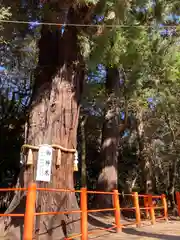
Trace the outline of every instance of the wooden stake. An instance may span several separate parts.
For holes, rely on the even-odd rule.
[[[81,188],[80,202],[81,216],[81,240],[87,240],[88,238],[88,222],[87,205],[87,189],[85,188]]]
[[[23,239],[26,240],[32,240],[33,238],[34,220],[35,209],[36,195],[36,185],[35,183],[31,183],[28,187],[28,191],[27,195],[26,202],[24,225],[24,232]]]
[[[165,194],[162,194],[162,201],[164,209],[164,217],[167,222],[168,220],[168,208]]]
[[[152,195],[150,195],[149,194],[148,199],[150,210],[151,224],[154,225],[156,220],[155,215],[154,208],[152,200]]]
[[[121,231],[122,231],[122,227],[120,221],[120,208],[119,195],[118,190],[114,190],[113,192],[114,192],[113,196],[113,200],[115,211],[115,219],[116,229],[117,233]]]
[[[139,197],[137,192],[134,192],[134,203],[136,218],[136,226],[139,227],[141,226],[141,217],[140,210],[139,201]]]

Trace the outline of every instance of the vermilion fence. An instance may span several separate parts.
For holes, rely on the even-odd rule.
[[[180,192],[176,192],[176,200],[177,204],[178,214],[180,217]]]
[[[83,240],[88,240],[88,235],[97,233],[97,231],[103,231],[107,230],[116,229],[116,232],[120,232],[125,225],[121,223],[121,211],[133,211],[135,214],[135,222],[131,223],[132,225],[136,224],[136,226],[140,228],[142,220],[141,215],[142,211],[144,211],[147,219],[148,217],[151,221],[151,224],[155,224],[156,220],[161,219],[168,220],[168,212],[166,199],[165,195],[156,196],[148,195],[141,195],[136,192],[131,194],[124,194],[130,197],[133,201],[133,207],[120,207],[119,195],[120,195],[116,189],[112,192],[88,191],[85,187],[80,190],[57,189],[41,188],[37,188],[35,183],[31,183],[28,188],[10,189],[0,189],[0,191],[27,191],[26,205],[25,214],[0,214],[0,216],[11,216],[24,217],[24,231],[23,240],[33,240],[34,220],[35,216],[46,215],[68,214],[79,213],[81,214],[81,233],[70,237],[65,239],[73,239],[79,237]],[[80,209],[60,212],[35,212],[36,193],[37,191],[60,192],[80,192]],[[106,228],[102,228],[91,231],[88,231],[88,213],[99,212],[103,212],[106,211],[110,211],[114,212],[115,224],[111,227],[107,229]],[[112,196],[113,204],[114,204],[113,208],[103,209],[94,209],[88,210],[87,204],[88,194],[107,194]],[[157,209],[163,211],[162,216],[157,218],[155,213]],[[158,199],[162,203],[158,206],[154,204],[154,199]],[[139,203],[143,201],[143,206]]]

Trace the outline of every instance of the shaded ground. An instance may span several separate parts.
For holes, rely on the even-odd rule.
[[[156,223],[156,225],[152,226],[144,226],[138,229],[139,228],[132,227],[128,227],[124,228],[122,233],[116,234],[118,233],[103,232],[100,234],[89,236],[89,239],[93,239],[102,240],[106,238],[113,240],[118,240],[116,239],[123,240],[121,239],[138,240],[136,239],[143,240],[156,240],[160,239],[165,240],[180,240],[180,222],[170,222],[168,223]]]
[[[165,240],[180,240],[180,221],[174,220],[170,220],[167,222],[162,221],[156,222],[156,224],[152,226],[149,221],[143,222],[141,228],[136,228],[136,226],[134,225],[128,225],[131,222],[123,220],[122,219],[122,224],[127,224],[122,230],[122,232],[118,234],[114,232],[116,231],[115,230],[105,231],[101,231],[94,233],[96,234],[89,235],[89,239],[93,239],[102,240],[106,238],[110,240],[120,240],[124,239],[131,240],[156,240],[160,239]],[[107,228],[112,226],[112,217],[107,220],[106,218],[104,222],[101,221],[102,218],[98,216],[89,216],[89,219],[91,223],[90,231],[91,229],[95,230],[97,228]]]

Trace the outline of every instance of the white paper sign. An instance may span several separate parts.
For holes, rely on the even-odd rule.
[[[37,170],[36,177],[36,181],[50,182],[51,176],[52,157],[53,150],[51,146],[47,145],[41,145],[38,152]]]

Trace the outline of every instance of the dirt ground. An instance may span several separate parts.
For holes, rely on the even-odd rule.
[[[100,231],[95,234],[89,235],[89,239],[98,240],[103,240],[107,238],[109,239],[107,240],[124,240],[122,239],[131,240],[156,240],[160,239],[165,240],[180,240],[180,221],[179,219],[173,220],[172,219],[167,222],[163,220],[158,222],[157,221],[155,225],[151,225],[149,221],[145,222],[143,222],[140,228],[138,228],[134,225],[129,225],[125,227],[123,227],[122,232],[117,234],[114,230],[104,231]],[[108,220],[104,221],[102,226],[97,226],[97,221],[96,224],[96,228],[98,227],[99,228],[103,227],[107,228],[112,226],[112,222],[108,224]],[[99,223],[102,221],[99,221],[101,219],[96,219]],[[122,224],[123,224],[127,222],[122,222]]]
[[[160,222],[162,223],[156,223],[155,225],[143,226],[140,228],[136,228],[135,226],[123,228],[122,232],[117,234],[117,233],[108,232],[104,232],[95,235],[89,236],[89,239],[93,239],[102,240],[107,238],[110,240],[120,240],[124,239],[131,240],[156,240],[160,239],[165,240],[180,240],[180,221],[170,221],[166,223]]]

